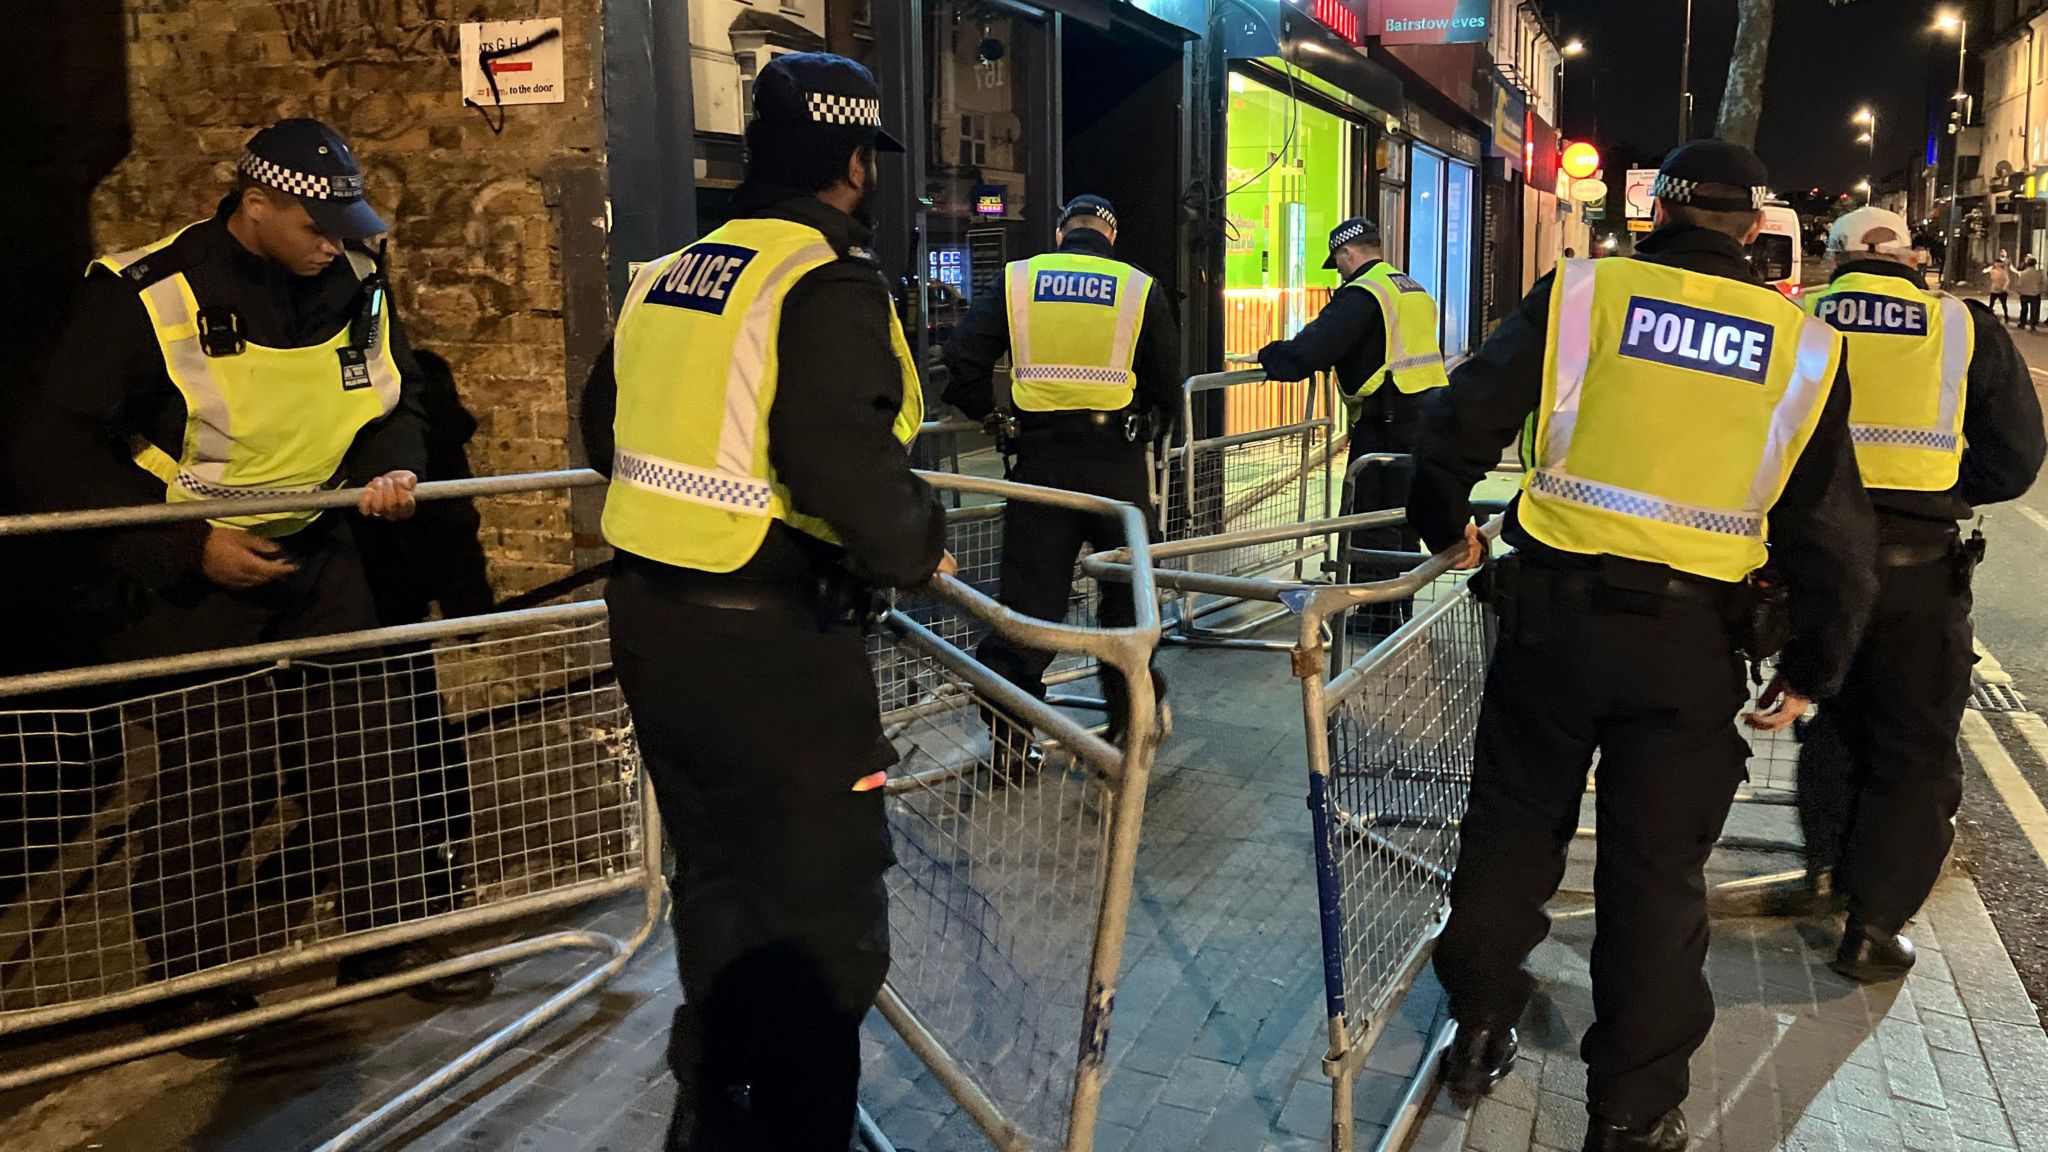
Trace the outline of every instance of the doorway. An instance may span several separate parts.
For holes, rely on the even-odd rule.
[[[1117,256],[1151,274],[1180,312],[1181,256],[1180,239],[1183,161],[1180,134],[1184,49],[1134,34],[1115,35],[1071,18],[1061,21],[1061,109],[1063,120],[1062,200],[1087,192],[1104,197],[1116,207],[1118,218]]]

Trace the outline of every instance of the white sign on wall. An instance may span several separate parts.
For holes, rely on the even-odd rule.
[[[462,70],[463,98],[485,107],[553,103],[565,101],[562,28],[561,18],[461,24],[459,54]]]
[[[1626,174],[1625,189],[1625,215],[1628,220],[1650,220],[1653,215],[1653,205],[1652,190],[1657,173],[1657,169],[1629,169]]]

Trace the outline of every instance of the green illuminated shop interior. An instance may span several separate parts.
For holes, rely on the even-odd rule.
[[[1229,78],[1227,201],[1226,296],[1232,303],[1226,341],[1233,353],[1254,350],[1243,345],[1291,334],[1317,311],[1328,290],[1338,285],[1337,273],[1321,269],[1328,232],[1346,217],[1353,129],[1344,119],[1235,72]]]

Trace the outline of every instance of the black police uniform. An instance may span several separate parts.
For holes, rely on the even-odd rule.
[[[234,878],[250,838],[282,795],[297,795],[311,807],[298,835],[317,829],[311,883],[337,883],[344,925],[353,932],[398,922],[426,909],[422,879],[436,868],[423,838],[420,788],[407,704],[375,679],[333,679],[309,668],[275,671],[266,690],[191,689],[183,707],[152,722],[159,749],[155,802],[136,822],[145,845],[132,893],[138,935],[148,944],[155,975],[173,976],[222,962],[260,935],[275,935],[281,910],[253,904],[249,885]],[[280,542],[299,567],[271,584],[243,591],[215,587],[199,570],[209,523],[195,522],[82,534],[57,541],[74,576],[73,620],[82,641],[68,663],[137,659],[367,629],[379,623],[348,513],[331,512]],[[164,503],[165,483],[131,459],[137,440],[174,448],[185,439],[186,401],[171,381],[136,280],[95,267],[87,277],[13,456],[16,485],[39,511]],[[232,311],[247,342],[284,350],[324,344],[360,315],[367,289],[344,255],[316,276],[301,277],[245,249],[226,227],[241,197],[234,192],[215,212],[145,261],[151,278],[182,272],[203,309]],[[403,379],[396,409],[358,434],[339,477],[358,486],[392,470],[425,471],[426,453],[415,363],[397,317],[386,304],[391,353]],[[288,170],[360,173],[337,136],[315,121],[285,121],[250,140],[249,153]],[[344,202],[301,201],[335,240],[380,231],[383,223],[360,197]]]
[[[1127,436],[1125,413],[1018,412],[1009,479],[1134,503],[1152,519],[1146,436]],[[1106,549],[1124,545],[1124,528],[1118,519],[1013,501],[1005,509],[1000,599],[1008,606],[1039,619],[1063,621],[1068,609],[1075,563],[1083,547]],[[942,353],[949,377],[942,399],[973,419],[986,421],[998,408],[994,376],[996,363],[1011,351],[1008,319],[1003,292],[989,289],[974,301]],[[1178,326],[1164,286],[1155,282],[1144,309],[1133,367],[1136,381],[1133,410],[1144,427],[1162,432],[1173,427],[1184,385]],[[991,634],[980,643],[976,656],[992,670],[1042,699],[1046,692],[1043,676],[1053,657]],[[1070,228],[1057,251],[1114,259],[1111,238],[1088,227]],[[1126,590],[1102,595],[1097,622],[1105,628],[1129,627],[1136,617]],[[1124,702],[1122,691],[1113,683],[1105,689],[1115,731]]]
[[[869,226],[816,198],[776,184],[771,176],[794,150],[849,149],[843,135],[811,130],[802,117],[806,90],[875,97],[873,80],[849,60],[803,53],[778,58],[756,86],[758,118],[748,131],[752,169],[733,199],[740,216],[789,220],[818,230],[841,258],[801,277],[782,303],[778,374],[768,427],[772,467],[798,510],[829,523],[846,544],[839,548],[774,521],[756,555],[732,574],[707,574],[620,551],[607,591],[615,666],[634,715],[638,742],[679,861],[672,885],[684,1005],[676,1012],[667,1055],[680,1087],[670,1149],[843,1149],[851,1138],[859,1071],[859,1028],[889,969],[885,871],[893,862],[882,791],[849,792],[849,782],[897,761],[882,728],[862,623],[870,589],[924,583],[944,553],[944,511],[892,432],[903,389],[889,329],[892,300],[871,254]],[[592,466],[610,472],[617,387],[609,346],[585,387],[583,437]]]
[[[1715,1009],[1702,968],[1708,943],[1704,867],[1745,773],[1746,745],[1733,720],[1748,693],[1735,633],[1736,586],[1687,577],[1663,566],[1561,551],[1529,537],[1510,510],[1503,537],[1518,553],[1502,563],[1495,606],[1505,608],[1477,731],[1474,775],[1451,894],[1452,914],[1434,959],[1463,1038],[1504,1033],[1519,1019],[1536,985],[1522,963],[1549,929],[1543,908],[1562,879],[1590,762],[1599,753],[1596,943],[1591,957],[1596,1021],[1583,1040],[1593,1133],[1652,1128],[1687,1096],[1689,1057],[1708,1035]],[[1872,515],[1858,477],[1846,424],[1849,396],[1845,371],[1838,377],[1815,432],[1769,517],[1774,562],[1790,589],[1792,636],[1779,665],[1794,691],[1825,698],[1839,683],[1871,599]],[[1435,550],[1456,544],[1470,520],[1469,493],[1540,405],[1553,277],[1545,277],[1431,402],[1420,433],[1410,518]],[[1758,285],[1741,243],[1719,232],[1674,223],[1642,239],[1637,259]],[[1690,179],[1748,185],[1762,180],[1692,175]]]
[[[1338,290],[1311,322],[1292,338],[1267,344],[1258,354],[1259,363],[1272,380],[1299,381],[1321,371],[1334,369],[1341,394],[1354,401],[1346,464],[1370,453],[1412,454],[1427,393],[1400,392],[1392,372],[1372,396],[1357,399],[1358,390],[1386,363],[1386,326],[1378,300],[1371,292]],[[1412,462],[1366,468],[1357,477],[1346,514],[1406,507],[1413,475]],[[1418,551],[1421,539],[1410,525],[1355,530],[1348,535],[1348,548],[1387,551]],[[1389,631],[1407,618],[1406,602],[1365,606],[1359,617],[1371,631]],[[1384,261],[1376,259],[1362,265],[1352,279],[1359,278]]]
[[[1975,661],[1970,620],[1972,559],[1964,550],[1957,526],[1977,506],[2016,499],[2032,487],[2047,451],[2039,400],[2030,373],[2002,325],[1981,304],[1969,304],[1975,344],[1964,393],[1964,452],[1957,485],[1941,493],[1870,489],[1878,526],[1876,605],[1839,696],[1826,701],[1802,734],[1800,800],[1809,864],[1816,870],[1834,865],[1836,893],[1847,896],[1852,925],[1895,935],[1918,910],[1932,889],[1951,845],[1963,784],[1956,739]],[[1919,271],[1889,260],[1860,260],[1840,265],[1834,277],[1855,273],[1895,276],[1922,288]],[[1883,370],[1850,362],[1851,377]]]

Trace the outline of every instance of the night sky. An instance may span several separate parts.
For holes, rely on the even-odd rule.
[[[1943,88],[1952,87],[1956,40],[1928,31],[1938,4],[1925,0],[1858,0],[1836,7],[1823,0],[1779,0],[1757,149],[1780,189],[1819,186],[1832,192],[1845,191],[1869,172],[1870,161],[1849,118],[1866,103],[1880,115],[1876,175],[1904,168],[1920,155],[1925,139],[1927,76],[1936,54],[1945,65]],[[1588,135],[1607,147],[1626,145],[1642,155],[1656,156],[1676,142],[1678,127],[1678,71],[1684,19],[1684,0],[1545,0],[1561,39],[1583,38],[1589,52],[1568,64],[1563,128],[1569,136]],[[1735,0],[1694,0],[1694,135],[1710,135],[1717,116],[1736,25]],[[1987,27],[1980,17],[1972,26],[1972,55]]]

